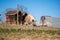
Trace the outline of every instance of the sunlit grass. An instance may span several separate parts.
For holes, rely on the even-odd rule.
[[[13,29],[8,30],[10,29],[0,29],[0,33],[9,33],[7,34],[12,33],[26,33],[30,35],[31,34],[36,34],[34,33],[40,34],[44,32],[45,33],[53,35],[57,34],[60,35],[60,31],[58,30],[59,31],[51,30],[25,30],[17,29],[19,30]]]

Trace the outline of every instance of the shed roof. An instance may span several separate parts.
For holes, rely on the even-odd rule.
[[[9,11],[5,14],[8,15],[13,15],[17,14],[17,10],[12,10],[14,11]]]

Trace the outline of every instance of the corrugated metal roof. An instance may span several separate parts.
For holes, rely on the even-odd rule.
[[[9,11],[5,14],[8,15],[13,15],[17,14],[17,10],[13,10],[15,11]]]

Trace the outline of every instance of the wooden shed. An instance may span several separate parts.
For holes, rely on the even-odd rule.
[[[21,24],[22,16],[22,12],[19,10],[15,10],[11,11],[7,11],[6,16],[6,24]]]

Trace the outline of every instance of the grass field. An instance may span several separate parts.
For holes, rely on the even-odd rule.
[[[25,30],[17,29],[19,30],[13,29],[8,30],[10,29],[0,29],[0,40],[60,40],[60,30],[56,31],[57,30],[32,30],[34,29],[30,30]]]

